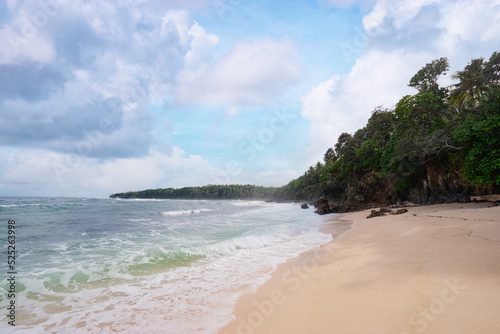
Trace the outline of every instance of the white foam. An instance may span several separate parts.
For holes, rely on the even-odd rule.
[[[169,216],[177,216],[193,214],[198,214],[204,212],[220,211],[218,210],[211,209],[205,208],[200,208],[202,209],[184,210],[178,210],[162,212],[162,214]]]
[[[99,333],[121,332],[126,333],[179,333],[188,334],[213,333],[228,322],[234,305],[239,296],[252,291],[269,279],[271,273],[279,263],[304,251],[331,240],[331,236],[316,231],[321,219],[284,204],[276,206],[260,206],[251,212],[257,213],[250,225],[255,226],[233,237],[203,244],[186,239],[183,247],[170,247],[166,244],[135,245],[131,235],[122,235],[123,239],[110,237],[99,241],[99,252],[110,250],[117,244],[122,246],[120,254],[110,262],[78,264],[66,269],[47,269],[37,275],[30,274],[23,277],[23,284],[27,285],[33,296],[27,298],[27,290],[20,293],[22,311],[28,319],[37,320],[40,324],[23,323],[16,332],[27,333],[50,331],[65,333],[88,333],[99,328]],[[200,259],[188,265],[146,275],[132,275],[129,267],[175,256],[182,256],[197,255]],[[77,284],[71,278],[76,274],[88,276],[86,283],[67,292],[53,292],[41,278],[54,276],[66,287]],[[273,223],[265,223],[268,214],[283,217]],[[197,227],[205,223],[209,229],[210,224],[197,218],[189,221]],[[218,210],[207,205],[197,213]],[[192,215],[193,210],[174,210],[169,212],[190,212],[184,214]],[[90,250],[81,256],[91,256]],[[95,259],[99,261],[99,254],[95,254]]]
[[[10,208],[13,207],[18,207],[35,206],[40,206],[43,204],[31,203],[28,203],[24,204],[0,204],[0,207]]]

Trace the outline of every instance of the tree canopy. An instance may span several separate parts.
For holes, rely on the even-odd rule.
[[[483,58],[473,59],[461,70],[451,76],[457,82],[449,87],[440,87],[439,78],[449,70],[448,59],[444,57],[434,60],[423,67],[410,79],[409,86],[418,90],[414,95],[403,96],[392,110],[376,107],[365,126],[352,134],[342,133],[335,144],[324,154],[324,161],[309,169],[302,176],[279,189],[277,197],[295,199],[313,197],[319,193],[338,198],[342,193],[346,197],[364,187],[364,193],[376,193],[376,184],[394,184],[395,191],[402,195],[404,191],[413,189],[420,183],[428,182],[431,171],[453,176],[445,180],[451,184],[461,182],[466,185],[484,185],[496,190],[500,184],[500,53],[494,52],[487,62]]]

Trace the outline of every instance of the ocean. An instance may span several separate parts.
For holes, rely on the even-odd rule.
[[[323,218],[293,203],[268,203],[261,201],[215,200],[127,200],[100,198],[7,198],[0,198],[0,240],[2,255],[0,274],[2,278],[0,298],[0,333],[35,333],[213,333],[230,321],[233,308],[239,296],[255,290],[269,279],[277,265],[302,252],[332,240],[332,235],[317,232]],[[8,232],[9,220],[15,220],[15,267],[8,268]],[[11,299],[15,304],[15,327],[8,325]],[[11,269],[15,271],[15,297],[9,296]]]

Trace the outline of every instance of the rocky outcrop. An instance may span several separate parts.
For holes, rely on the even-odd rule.
[[[375,217],[386,216],[386,214],[380,211],[374,210],[372,210],[370,215],[366,217],[367,219]]]
[[[403,214],[408,212],[408,209],[399,209],[395,212],[393,213],[396,215]]]
[[[408,212],[408,209],[399,209],[395,211],[391,210],[393,209],[386,208],[382,208],[379,210],[372,210],[370,215],[366,217],[367,219],[375,217],[386,216],[387,214],[396,215],[403,214]]]
[[[500,186],[469,185],[463,179],[458,167],[441,163],[435,167],[431,166],[423,167],[417,171],[413,170],[411,174],[397,175],[391,175],[382,177],[375,171],[349,175],[344,178],[334,178],[328,182],[316,184],[295,190],[278,189],[274,196],[274,200],[306,201],[315,206],[315,212],[321,215],[333,213],[353,212],[378,207],[400,207],[405,203],[413,203],[417,205],[423,205],[443,203],[465,203],[471,201],[471,196],[500,193]]]
[[[322,215],[326,214],[333,213],[332,208],[331,210],[329,202],[328,200],[324,198],[320,198],[320,199],[313,203],[314,207],[316,208],[315,213]]]

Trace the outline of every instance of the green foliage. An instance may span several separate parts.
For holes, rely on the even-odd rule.
[[[378,141],[374,139],[370,139],[365,141],[364,141],[360,148],[355,151],[356,156],[355,161],[356,159],[355,170],[372,170],[378,168],[382,152]]]
[[[462,109],[473,108],[479,103],[483,96],[497,87],[500,80],[500,54],[495,51],[486,63],[483,58],[473,59],[466,66],[463,71],[459,71],[451,77],[460,81],[454,85],[455,88],[450,95],[451,101]]]
[[[500,53],[494,52],[486,63],[482,58],[472,60],[462,71],[458,71],[453,77],[459,80],[452,91],[439,86],[438,79],[449,69],[448,58],[441,58],[428,63],[411,78],[409,86],[418,89],[418,94],[404,96],[397,104],[394,110],[383,110],[379,107],[375,109],[365,127],[352,134],[342,132],[333,148],[328,149],[324,156],[324,163],[311,168],[302,176],[279,189],[277,197],[294,199],[311,197],[320,190],[333,196],[340,196],[363,178],[375,182],[393,178],[396,190],[402,192],[413,189],[425,179],[428,168],[447,170],[456,165],[470,184],[500,185]]]
[[[498,52],[494,52],[489,59],[487,63],[486,62],[483,72],[486,80],[492,87],[492,84],[496,84],[500,83],[500,53]]]
[[[437,82],[440,76],[446,72],[449,68],[448,58],[442,57],[427,64],[412,77],[408,86],[416,88],[421,92],[431,92],[435,95],[439,96],[444,97],[448,90],[444,88],[440,88]]]
[[[152,189],[141,191],[121,193],[114,194],[109,197],[113,198],[145,198],[168,199],[270,199],[275,192],[277,188],[271,187],[266,187],[250,185],[208,185],[201,187],[187,187],[176,189],[172,188],[156,189]]]
[[[463,148],[462,153],[464,168],[464,178],[474,184],[489,184],[500,185],[500,93],[498,87],[490,99],[474,110],[463,116],[460,122],[454,131],[454,138]]]

